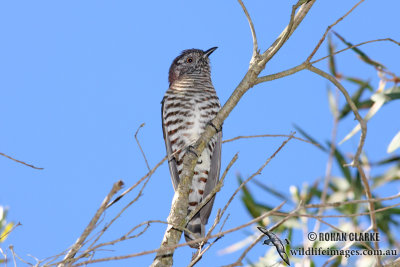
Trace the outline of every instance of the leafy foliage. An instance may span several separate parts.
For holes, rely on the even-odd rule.
[[[319,145],[320,150],[329,155],[331,148],[334,148],[332,155],[339,172],[336,176],[326,177],[330,179],[326,192],[326,199],[322,200],[323,190],[323,185],[317,178],[313,186],[300,188],[294,184],[290,190],[292,199],[297,206],[301,201],[302,205],[337,202],[333,210],[328,211],[330,215],[350,215],[339,220],[330,220],[336,227],[348,232],[361,232],[365,230],[365,222],[370,222],[368,202],[345,203],[354,200],[366,199],[366,192],[359,171],[350,167],[346,164],[351,161],[351,155],[349,156],[330,141],[320,142],[304,129],[298,125],[294,125],[295,130],[307,140]],[[369,110],[365,119],[371,119],[376,112],[385,105],[400,98],[400,87],[396,84],[400,79],[388,70],[384,65],[372,59],[358,47],[354,47],[353,44],[334,31],[335,36],[348,47],[366,64],[370,65],[376,69],[381,80],[380,87],[376,91],[368,79],[347,76],[337,71],[335,55],[329,57],[328,66],[330,73],[339,80],[347,81],[351,85],[348,89],[352,93],[351,97],[357,108]],[[381,172],[370,177],[373,199],[384,197],[373,191],[378,187],[389,187],[400,179],[400,155],[393,155],[382,159],[375,163],[370,163],[365,153],[362,158],[363,167],[369,170],[376,168]],[[386,245],[393,249],[399,240],[392,231],[400,225],[400,208],[390,207],[382,202],[376,201],[374,210],[383,209],[375,214],[382,246],[385,239]],[[257,201],[259,197],[250,192],[249,186],[244,186],[242,193],[242,201],[249,214],[254,218],[274,208],[270,205]],[[348,103],[338,107],[330,90],[328,90],[329,106],[338,125],[347,117],[353,114]],[[264,190],[264,192],[282,200],[290,199],[284,194],[257,181],[253,181],[254,184]],[[302,217],[292,217],[298,224],[287,224],[275,231],[278,232],[288,230],[292,235],[296,230],[296,225],[306,226]],[[398,132],[388,147],[388,153],[391,153],[400,147],[400,132]],[[344,262],[352,266],[349,260],[343,261],[345,257],[338,257],[330,262],[329,266],[342,266]],[[328,51],[331,56],[335,51],[335,47],[332,42],[332,36],[328,36]],[[316,209],[302,209],[303,213],[317,215],[320,210]],[[330,248],[340,249],[341,245],[336,242],[329,244]],[[353,137],[357,131],[356,127],[342,142]],[[366,248],[358,242],[352,245],[357,248]],[[251,262],[255,266],[268,262],[262,259],[258,264]],[[392,87],[385,89],[387,83],[393,83]],[[301,247],[301,245],[291,244],[291,248]],[[362,260],[356,262],[357,266],[362,266]],[[372,242],[365,242],[368,246],[373,247]],[[238,180],[240,185],[243,179],[239,175]],[[316,265],[311,257],[311,267]],[[272,252],[268,251],[266,257]],[[335,228],[330,231],[336,232]],[[358,216],[353,214],[363,214]],[[275,220],[272,216],[270,220]]]

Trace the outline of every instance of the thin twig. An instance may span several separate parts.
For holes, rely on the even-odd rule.
[[[192,217],[205,205],[206,205],[217,192],[219,192],[223,185],[224,180],[228,172],[232,166],[236,161],[238,158],[238,153],[236,153],[226,168],[220,180],[216,186],[202,202],[187,216],[186,221],[187,222],[189,222]],[[188,266],[192,266],[201,259],[202,255],[211,247],[211,245],[215,243],[219,238],[218,238],[204,250],[198,253],[194,258]],[[206,236],[207,237],[209,237],[216,226],[219,222],[222,216],[219,209],[217,212],[217,214],[213,224],[209,230]],[[204,242],[205,242],[204,240],[200,246],[199,251],[202,247]]]
[[[184,247],[190,244],[198,243],[209,239],[216,238],[220,237],[227,234],[241,229],[261,220],[266,217],[271,215],[280,216],[284,216],[284,218],[269,229],[271,232],[284,222],[293,217],[297,217],[301,216],[313,218],[318,219],[318,218],[335,217],[351,217],[356,216],[369,215],[369,212],[336,216],[332,215],[315,216],[308,214],[298,214],[295,210],[290,213],[285,213],[277,212],[284,204],[286,202],[282,202],[281,204],[272,210],[244,224],[226,231],[218,233],[209,237],[206,237],[190,241],[190,242],[179,244],[174,245],[174,248]],[[85,261],[72,266],[81,266],[86,264],[100,262],[125,259],[140,256],[146,255],[166,250],[173,248],[160,248],[155,250],[145,251],[141,252],[127,255],[96,259],[89,261]],[[400,205],[400,203],[394,205],[372,211],[375,213],[383,211]],[[385,198],[383,199],[388,200],[395,197],[394,196],[389,198]],[[302,209],[305,206],[301,206]]]
[[[241,184],[235,191],[230,198],[224,208],[221,214],[221,216],[222,216],[236,195],[245,185],[248,182],[252,179],[257,175],[261,174],[261,172],[276,155],[293,137],[295,133],[291,133],[293,134],[289,135],[288,139],[283,142],[280,146],[266,161],[259,169],[248,178],[244,181]],[[242,254],[243,258],[241,257],[233,264],[229,265],[227,266],[233,266],[243,259],[247,253],[261,238],[261,236],[254,241],[253,242],[247,250]],[[283,224],[284,220],[282,220]]]
[[[275,55],[296,29],[310,9],[315,2],[315,0],[311,0],[306,2],[299,0],[296,4],[292,6],[292,9],[288,26],[284,30],[278,37],[275,41],[261,56],[262,60],[261,63],[265,66],[266,63]],[[297,9],[301,5],[299,12],[295,13]]]
[[[136,141],[142,154],[145,161],[146,165],[148,169],[148,171],[150,171],[150,167],[148,163],[147,159],[143,150],[137,137],[138,133],[141,128],[145,126],[145,123],[142,123],[138,128],[134,136],[135,136]]]
[[[274,80],[289,76],[298,72],[305,69],[308,63],[306,62],[294,67],[284,71],[260,77],[257,78],[255,84],[259,84],[260,83]],[[390,41],[396,44],[400,45],[400,43],[390,38],[386,38],[384,39],[379,39],[363,42],[356,45],[351,46],[321,58],[311,62],[308,64],[314,64],[325,59],[337,54],[341,53],[352,48],[360,46],[369,43],[381,41]]]
[[[332,261],[336,258],[338,257],[338,255],[334,255],[332,256],[324,263],[322,267],[328,266],[328,263]],[[346,244],[345,245],[344,247],[340,248],[340,250],[345,250],[351,247],[356,241],[354,241],[354,240]],[[364,231],[364,233],[365,233],[371,230],[372,227],[369,228]]]
[[[135,198],[122,208],[118,213],[109,223],[105,225],[96,238],[89,247],[89,248],[94,246],[101,237],[111,226],[124,212],[142,196],[142,193],[144,189],[149,181],[151,177],[151,174],[147,176],[144,176],[147,178],[138,193]],[[107,208],[117,201],[123,196],[130,191],[126,190],[125,192],[121,194],[121,195],[108,205],[107,204]],[[143,178],[142,177],[135,185],[131,187],[132,189],[142,182]],[[151,173],[150,171],[148,174]],[[152,169],[155,170],[155,168]]]
[[[2,259],[2,263],[4,263],[5,267],[7,267],[7,261],[8,263],[7,255],[0,246],[0,253],[3,255],[4,259],[3,261]]]
[[[391,38],[382,38],[384,39],[379,39],[371,40],[359,43],[360,44],[353,45],[337,51],[328,55],[318,59],[311,62],[310,63],[310,64],[314,64],[330,57],[338,54],[353,48],[361,46],[365,44],[373,43],[374,42],[389,41],[394,43],[400,46],[400,42],[398,42],[394,40]]]
[[[359,164],[358,163],[357,168],[360,174],[361,180],[363,181],[365,193],[368,200],[373,199],[368,180],[367,179],[364,171],[361,165]],[[378,233],[378,228],[375,213],[372,211],[375,211],[375,207],[374,202],[370,201],[369,200],[368,204],[369,205],[370,217],[373,230],[376,233]],[[376,259],[377,263],[378,266],[382,266],[382,264],[379,255],[376,255]],[[375,250],[379,250],[379,246],[378,242],[375,240],[373,241],[375,249]]]
[[[326,202],[327,194],[328,189],[332,174],[332,170],[334,155],[336,150],[336,146],[337,132],[339,121],[339,116],[338,112],[337,112],[333,112],[333,126],[331,134],[331,142],[329,154],[325,172],[325,175],[324,184],[321,196],[321,203],[323,204]],[[335,90],[336,94],[335,103],[334,103],[336,111],[338,110],[339,104],[338,89]],[[321,221],[316,221],[313,232],[319,232],[320,222]],[[320,207],[318,211],[318,215],[322,215],[324,211],[324,207]]]
[[[367,131],[367,127],[366,123],[360,115],[356,106],[348,93],[344,87],[338,82],[336,78],[320,69],[317,68],[311,65],[307,65],[307,69],[321,76],[330,81],[341,91],[350,107],[359,123],[360,123],[361,129],[361,135],[358,147],[353,160],[349,165],[349,166],[356,167],[359,165],[359,158],[361,154],[364,144],[366,136]]]
[[[236,153],[226,168],[221,178],[217,184],[213,189],[207,196],[207,197],[203,199],[199,205],[197,205],[195,209],[191,211],[191,213],[186,217],[186,221],[185,225],[199,212],[201,208],[209,202],[214,196],[217,192],[219,192],[222,187],[224,183],[224,180],[227,174],[231,167],[236,161],[238,158],[238,153]]]
[[[256,34],[254,26],[251,18],[245,6],[241,0],[238,0],[238,1],[242,8],[245,14],[249,24],[252,36],[253,42],[253,50],[252,57],[250,63],[251,64],[255,60],[258,55],[258,46]]]
[[[341,17],[338,19],[332,24],[328,26],[324,34],[312,52],[307,59],[306,62],[310,62],[310,61],[315,54],[318,50],[325,39],[327,35],[331,28],[332,28],[346,17],[359,5],[366,0],[361,0],[355,5],[347,12]]]
[[[106,208],[108,208],[119,200],[139,185],[142,181],[146,180],[135,198],[126,205],[107,225],[105,225],[96,238],[88,248],[92,248],[97,242],[101,237],[110,227],[123,213],[123,212],[140,198],[144,189],[149,181],[152,175],[158,168],[167,158],[167,156],[165,156],[159,163],[144,176],[132,186],[126,190],[119,196],[108,204]]]
[[[165,156],[159,163],[144,176],[138,181],[133,185],[126,190],[120,195],[107,205],[107,209],[108,208],[114,204],[131,191],[135,188],[144,180],[148,177],[152,177],[151,176],[157,169],[157,168],[163,164],[166,159],[167,161],[167,156]]]
[[[0,152],[0,155],[5,157],[14,161],[22,164],[29,167],[40,170],[43,170],[44,168],[37,167],[35,166],[24,162],[16,159],[12,157]]]
[[[17,258],[22,262],[28,265],[33,266],[33,264],[29,262],[28,262],[23,259],[16,253],[15,254],[14,247],[13,245],[10,245],[9,248],[12,254],[13,258],[14,266],[17,267],[17,265],[16,258]]]
[[[322,216],[306,214],[297,214],[298,210],[302,209],[308,206],[313,206],[311,205],[304,205],[304,206],[300,204],[296,209],[289,213],[290,214],[285,213],[285,217],[269,229],[269,231],[272,231],[278,227],[283,223],[289,219],[293,217],[302,216],[307,217],[314,218],[331,227],[340,232],[344,232],[343,231],[328,223],[320,218],[327,217],[337,217],[339,216]],[[241,262],[247,254],[265,235],[259,235],[252,243],[241,255],[238,260],[233,263],[229,265],[223,267],[231,267],[241,265],[243,264]],[[400,197],[400,194],[397,195],[390,197],[379,199],[375,199],[377,200],[372,199],[369,201],[373,202],[385,200],[389,200]],[[369,215],[369,213],[358,213],[356,214],[344,215],[339,217],[347,217],[366,215]],[[395,204],[395,205],[377,210],[374,211],[374,213],[386,210],[400,205],[400,204]],[[368,202],[368,200],[364,201],[356,200],[354,201],[349,201],[349,204],[365,202]],[[284,213],[274,212],[273,211],[272,215],[280,215]],[[371,249],[368,245],[363,242],[359,242],[368,248]],[[333,203],[325,203],[328,204],[335,204]],[[366,232],[370,230],[367,228]]]
[[[176,244],[172,247],[159,248],[157,249],[127,255],[96,259],[90,261],[86,261],[73,265],[73,267],[81,266],[86,264],[100,262],[115,260],[119,260],[126,259],[139,256],[146,255],[159,252],[166,251],[186,246],[190,244],[200,243],[201,242],[209,239],[216,238],[226,235],[226,234],[234,232],[246,227],[256,222],[257,222],[270,215],[274,212],[281,209],[286,202],[286,200],[279,205],[270,211],[265,213],[260,216],[253,219],[244,224],[230,229],[223,232],[220,232],[209,237],[205,237],[193,240],[192,241],[180,244]]]
[[[195,265],[202,257],[216,242],[222,238],[222,236],[218,237],[210,244],[204,249],[195,256],[197,257],[194,257],[187,267],[191,267]],[[220,214],[220,210],[218,210],[216,218],[213,225],[207,234],[206,237],[208,237],[211,235],[212,231],[219,222],[221,217]],[[229,216],[229,214],[228,214],[222,224],[219,232],[222,232],[223,227],[225,224]],[[204,244],[204,241],[203,242]]]
[[[282,78],[296,73],[306,68],[306,64],[304,63],[284,71],[279,72],[274,74],[266,75],[267,76],[258,77],[255,82],[255,84],[259,84],[260,83],[274,80]]]
[[[320,218],[315,218],[315,219],[324,224],[330,227],[338,232],[345,233],[346,233],[346,232],[335,226],[331,224]],[[368,244],[363,241],[357,241],[358,243],[362,245],[367,249],[372,250],[372,249]],[[371,230],[372,228],[373,227],[369,228],[362,232],[367,232]]]
[[[83,252],[81,254],[79,257],[76,257],[76,261],[84,257],[90,253],[94,252],[100,248],[106,246],[113,245],[119,242],[136,238],[140,236],[146,232],[150,225],[150,224],[155,223],[167,224],[168,226],[168,222],[163,221],[159,220],[148,220],[137,225],[125,234],[119,238],[114,240],[98,244],[96,246],[90,247]],[[133,232],[140,227],[145,225],[145,228],[137,234],[131,236],[132,231]],[[178,225],[172,225],[173,227],[182,231],[188,231],[190,234],[191,232],[187,229]]]
[[[228,265],[222,266],[224,267],[228,267],[239,266],[243,265],[242,262],[242,261],[249,252],[256,244],[260,242],[261,239],[265,237],[265,235],[264,234],[260,234],[245,250],[241,255],[234,263]],[[301,203],[300,203],[295,210],[294,210],[290,213],[284,218],[268,229],[269,231],[273,231],[274,230],[293,216],[290,215],[297,213],[297,212],[301,207]]]
[[[222,211],[221,216],[223,216],[223,215],[230,204],[238,192],[251,180],[257,175],[261,174],[262,171],[268,164],[277,154],[292,138],[295,133],[294,131],[278,148],[266,161],[259,169],[248,178],[244,181],[241,184],[235,191],[230,198]]]
[[[339,207],[344,205],[355,204],[373,202],[378,202],[392,200],[400,197],[400,193],[393,196],[382,198],[374,198],[363,200],[354,200],[342,202],[331,202],[320,204],[308,204],[303,206],[303,208],[318,208],[325,207],[323,208],[334,207]]]
[[[76,254],[82,246],[83,243],[96,226],[96,224],[100,217],[106,209],[108,204],[111,199],[122,187],[124,183],[120,180],[114,184],[111,190],[103,201],[100,207],[97,211],[88,225],[64,258],[62,262],[58,266],[61,267],[65,266],[65,263],[69,263],[74,260],[73,259]]]
[[[0,237],[0,241],[4,239],[19,226],[23,225],[19,222],[15,225],[9,230],[5,233],[3,233]]]
[[[229,139],[223,140],[222,144],[223,143],[226,143],[234,141],[241,139],[257,138],[266,137],[288,137],[291,135],[287,135],[277,134],[276,135],[270,134],[265,134],[263,135],[255,135],[243,136],[239,136]],[[305,142],[311,144],[316,145],[314,146],[320,147],[320,145],[316,143],[300,138],[295,136],[293,136],[293,140],[294,139]]]
[[[316,215],[304,214],[297,213],[292,215],[291,217],[301,217],[320,218],[340,218],[355,217],[367,215],[369,216],[371,213],[369,210],[368,212],[364,212],[351,214],[335,215],[319,215],[321,216]],[[382,208],[373,210],[372,213],[377,213],[394,208],[395,207],[400,206],[400,203],[398,203]],[[287,216],[287,213],[277,212],[275,212],[271,215],[278,216]]]

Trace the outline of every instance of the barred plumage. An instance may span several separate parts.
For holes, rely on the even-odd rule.
[[[186,50],[179,56],[174,61],[171,66],[169,74],[169,80],[170,86],[165,95],[162,102],[162,112],[163,132],[168,156],[170,172],[174,190],[177,189],[183,167],[183,157],[186,152],[188,147],[194,143],[204,131],[206,126],[216,115],[220,108],[219,100],[212,84],[208,56],[217,48],[212,48],[206,51],[196,49]],[[194,170],[194,175],[189,193],[189,202],[188,213],[195,209],[202,199],[206,197],[215,186],[219,179],[221,151],[221,143],[222,131],[215,134],[205,149],[199,157],[198,162]],[[194,216],[187,226],[187,228],[196,235],[194,237],[185,232],[186,241],[205,236],[205,225],[208,221],[214,200],[214,198],[201,209],[199,213]],[[197,249],[198,245],[195,244],[191,246]]]

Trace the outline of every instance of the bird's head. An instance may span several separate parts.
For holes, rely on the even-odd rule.
[[[195,74],[205,74],[209,75],[210,72],[209,59],[208,57],[217,49],[217,47],[213,47],[205,51],[198,49],[194,49],[184,50],[179,56],[175,58],[171,65],[169,72],[169,81],[170,85],[175,81],[186,75]]]

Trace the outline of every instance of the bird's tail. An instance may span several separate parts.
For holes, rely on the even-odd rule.
[[[186,242],[188,242],[205,236],[205,225],[201,223],[200,212],[194,216],[191,220],[186,227],[189,231],[193,233],[194,234],[191,234],[185,231],[184,235],[185,235]],[[198,249],[200,244],[201,243],[195,243],[188,245],[192,248]]]

